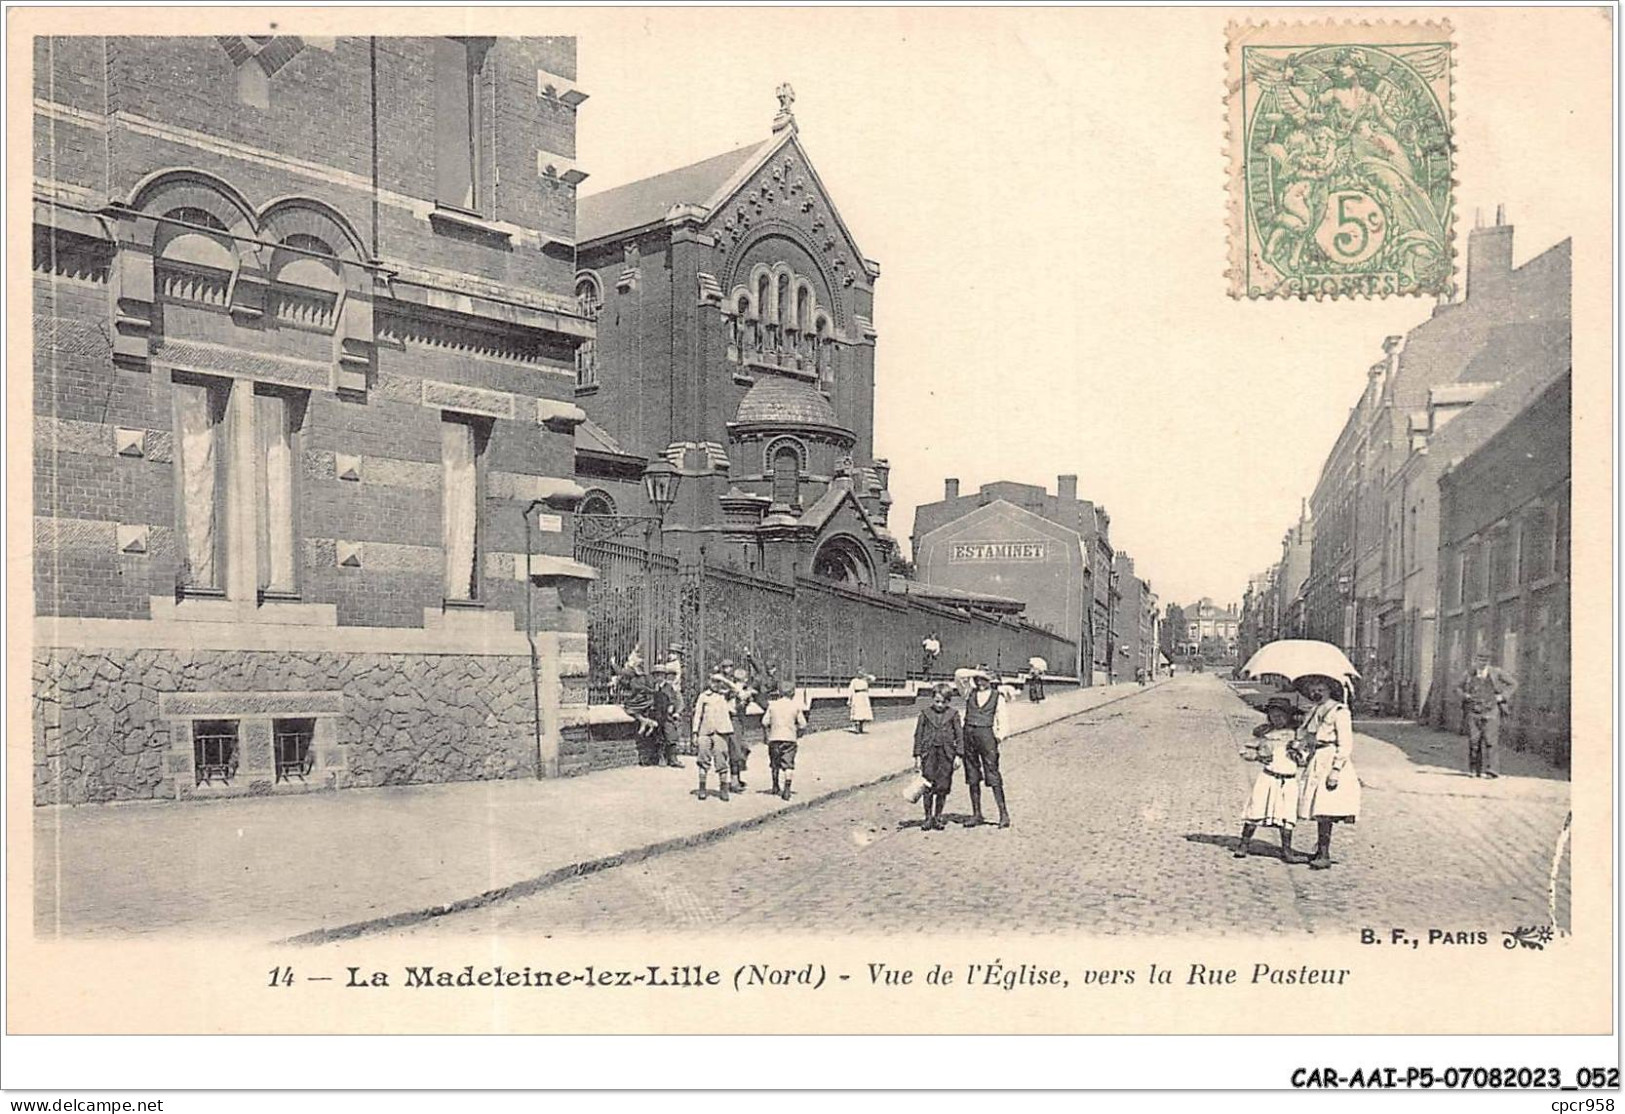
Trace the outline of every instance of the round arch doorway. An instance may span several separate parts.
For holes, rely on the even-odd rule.
[[[827,540],[815,552],[811,569],[815,578],[854,588],[870,587],[874,582],[874,572],[868,555],[863,546],[850,536],[838,535]]]

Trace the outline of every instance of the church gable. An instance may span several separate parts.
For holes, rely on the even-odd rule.
[[[878,544],[883,540],[879,532],[863,509],[852,490],[842,481],[838,481],[823,493],[804,513],[801,520],[803,525],[813,528],[821,538],[840,533],[850,534]]]
[[[780,265],[807,282],[819,303],[830,311],[831,322],[840,332],[853,332],[854,301],[847,293],[854,288],[870,289],[870,279],[862,255],[829,199],[798,140],[792,137],[769,151],[759,165],[716,200],[706,227],[720,256],[716,272],[725,298],[745,291],[752,299],[759,297],[760,271]]]

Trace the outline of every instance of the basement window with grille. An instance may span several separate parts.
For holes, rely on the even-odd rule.
[[[239,738],[238,722],[230,720],[201,720],[193,722],[194,761],[196,785],[212,784],[216,781],[229,785],[238,768]]]
[[[279,719],[272,722],[275,758],[275,781],[279,783],[296,778],[303,782],[311,772],[313,765],[314,719]]]

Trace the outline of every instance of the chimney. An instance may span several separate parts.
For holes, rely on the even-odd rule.
[[[1387,375],[1391,383],[1399,371],[1400,357],[1406,339],[1404,335],[1390,335],[1384,339],[1383,350],[1388,358],[1388,366]]]
[[[1059,500],[1068,501],[1075,501],[1077,497],[1077,486],[1078,476],[1074,474],[1064,474],[1057,477],[1057,496]]]
[[[1492,295],[1507,285],[1512,268],[1514,226],[1505,223],[1504,206],[1498,206],[1495,225],[1488,227],[1475,227],[1468,236],[1466,298],[1470,300],[1483,295]]]
[[[959,498],[959,480],[956,478],[948,478],[944,480],[945,500],[953,500]]]

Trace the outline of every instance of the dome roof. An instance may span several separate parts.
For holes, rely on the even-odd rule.
[[[779,376],[769,375],[755,384],[742,399],[733,421],[738,424],[804,425],[838,429],[842,427],[829,400],[812,385],[802,381]]]

